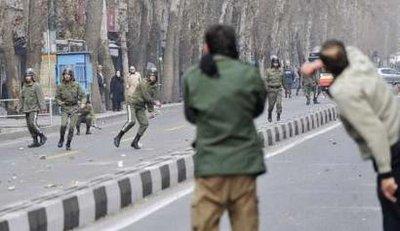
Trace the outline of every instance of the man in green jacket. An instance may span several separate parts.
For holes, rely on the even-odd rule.
[[[208,29],[205,35],[204,55],[201,60],[199,67],[195,67],[188,71],[184,79],[184,100],[185,116],[189,122],[195,124],[197,129],[196,133],[194,162],[195,174],[195,190],[192,203],[192,226],[193,230],[201,231],[218,230],[219,220],[225,209],[228,209],[233,231],[256,231],[259,227],[256,188],[256,177],[265,172],[263,145],[257,133],[254,119],[263,113],[266,97],[266,91],[258,69],[239,61],[234,29],[228,26],[216,25]]]
[[[382,78],[378,75],[375,67],[368,57],[355,47],[345,47],[342,42],[336,40],[326,41],[321,50],[320,60],[311,63],[303,64],[302,71],[305,75],[310,76],[317,71],[323,68],[334,76],[334,81],[329,89],[329,93],[333,100],[337,105],[339,110],[341,119],[346,130],[358,145],[363,158],[372,160],[374,166],[377,173],[377,187],[378,197],[381,204],[383,216],[383,225],[385,231],[396,231],[400,230],[400,206],[398,186],[400,182],[400,107],[398,101]]]
[[[75,82],[74,74],[71,69],[68,68],[63,71],[62,76],[62,84],[58,87],[55,98],[57,103],[61,108],[61,119],[60,138],[58,144],[59,149],[63,146],[65,133],[69,123],[69,128],[67,141],[66,146],[66,150],[71,150],[71,143],[76,125],[78,121],[78,114],[84,95],[84,93],[78,83]]]
[[[36,83],[34,70],[29,67],[26,71],[20,99],[20,109],[25,115],[28,129],[33,139],[33,143],[27,146],[30,148],[38,147],[45,144],[47,139],[39,127],[37,123],[38,113],[46,109],[45,102],[41,86],[37,83]],[[40,141],[37,139],[40,138]]]
[[[267,90],[268,106],[268,122],[272,122],[272,113],[275,106],[276,104],[277,120],[278,121],[280,121],[281,117],[282,109],[282,100],[283,78],[283,71],[281,70],[281,66],[280,61],[277,57],[273,57],[271,60],[271,68],[266,69],[265,81],[265,85]]]
[[[136,88],[132,95],[127,96],[130,109],[128,112],[128,120],[119,133],[114,139],[114,146],[119,147],[122,136],[134,126],[137,119],[139,125],[139,129],[137,134],[131,144],[134,149],[140,149],[139,141],[144,134],[148,127],[149,123],[146,113],[146,107],[152,118],[154,118],[154,105],[160,106],[161,105],[158,99],[158,88],[157,84],[158,80],[157,71],[156,69],[148,70],[145,81],[141,81]]]

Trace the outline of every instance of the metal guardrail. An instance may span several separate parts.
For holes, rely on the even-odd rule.
[[[22,118],[25,117],[24,113],[20,112],[15,113],[15,108],[18,104],[19,99],[0,99],[0,112],[3,111],[4,113],[0,115],[0,128],[19,128],[26,127],[26,125],[10,125],[2,124],[5,120]],[[53,119],[54,109],[53,105],[54,101],[54,98],[52,98],[46,97],[45,100],[46,104],[46,108],[45,113],[39,113],[38,116],[42,118],[47,117],[49,121],[45,123],[41,123],[41,127],[45,127],[52,126],[53,124]],[[10,108],[10,103],[12,103],[14,108]],[[11,114],[9,114],[9,110],[10,111],[14,112]]]

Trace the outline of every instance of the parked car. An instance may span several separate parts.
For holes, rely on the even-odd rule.
[[[378,73],[387,83],[394,84],[400,84],[400,72],[394,69],[390,68],[378,68]]]

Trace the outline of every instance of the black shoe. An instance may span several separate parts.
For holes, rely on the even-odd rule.
[[[74,131],[72,129],[70,130],[69,131],[66,144],[66,150],[69,151],[71,150],[71,143],[73,136]]]
[[[66,127],[62,126],[60,130],[60,138],[57,146],[60,148],[63,147],[65,134],[66,130]]]
[[[310,105],[310,100],[308,99],[307,98],[306,105]]]
[[[79,136],[80,134],[80,129],[77,128],[77,133],[75,134]]]
[[[281,114],[279,112],[277,115],[277,121],[280,121],[281,119]]]
[[[33,138],[33,143],[29,145],[28,144],[28,148],[32,148],[39,147],[41,146],[39,142],[38,143],[38,139],[37,136]]]
[[[64,144],[64,139],[60,139],[58,142],[57,147],[62,148],[62,147]]]
[[[271,124],[272,120],[272,112],[268,112],[268,122],[270,122]]]
[[[92,126],[88,125],[86,127],[86,135],[88,135],[92,134],[90,130],[90,127]]]
[[[139,142],[139,141],[141,137],[141,135],[137,134],[133,141],[132,140],[131,147],[133,147],[135,149],[141,149],[138,142]]]
[[[115,137],[114,138],[114,146],[118,148],[120,146],[120,142],[122,137],[124,133],[125,132],[120,131],[118,135]]]
[[[46,143],[47,139],[47,138],[42,132],[40,135],[39,133],[40,140],[39,144],[40,142],[40,145],[44,145]]]

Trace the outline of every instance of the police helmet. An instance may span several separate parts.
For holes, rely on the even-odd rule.
[[[35,75],[35,73],[33,69],[31,68],[27,68],[25,74],[25,76],[30,76],[34,77]]]
[[[70,75],[71,80],[74,81],[75,81],[74,74],[73,70],[71,68],[67,68],[63,70],[62,75],[63,81],[65,77],[63,77],[67,74]]]
[[[280,69],[281,65],[280,61],[278,57],[275,56],[271,58],[271,65],[272,67],[276,65],[274,64],[279,64],[277,65]]]

